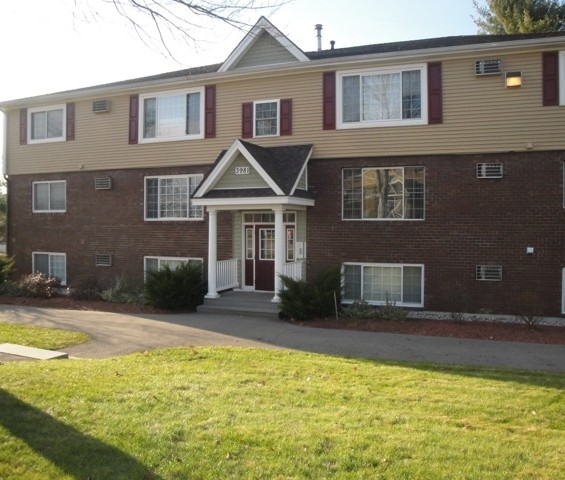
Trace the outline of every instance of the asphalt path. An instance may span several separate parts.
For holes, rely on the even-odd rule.
[[[225,315],[206,313],[155,315],[127,315],[102,312],[47,309],[6,305],[0,305],[0,321],[4,322],[80,331],[88,334],[92,339],[83,344],[62,349],[72,357],[81,358],[106,358],[160,348],[182,346],[226,346],[286,349],[366,359],[419,362],[438,364],[512,368],[539,371],[565,372],[565,346],[540,344],[451,338],[316,328],[294,325],[272,317]]]

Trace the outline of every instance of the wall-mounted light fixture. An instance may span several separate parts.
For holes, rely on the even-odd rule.
[[[510,72],[506,72],[505,75],[505,84],[507,88],[511,88],[520,87],[522,86],[522,72],[520,71],[514,71]]]

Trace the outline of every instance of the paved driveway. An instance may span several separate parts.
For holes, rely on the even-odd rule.
[[[0,321],[81,331],[90,335],[92,340],[84,344],[62,349],[73,357],[84,358],[103,358],[164,347],[208,345],[289,349],[371,359],[408,361],[515,368],[533,370],[565,372],[565,346],[461,339],[382,333],[324,329],[296,326],[274,318],[203,313],[166,315],[125,315],[101,312],[62,310],[0,305]]]

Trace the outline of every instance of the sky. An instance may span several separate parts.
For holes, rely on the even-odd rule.
[[[0,0],[0,101],[9,100],[73,89],[221,62],[229,55],[246,33],[215,22],[195,31],[193,36],[198,42],[191,44],[177,42],[169,45],[174,58],[168,57],[163,48],[143,42],[131,27],[115,11],[108,0]],[[317,50],[315,24],[322,24],[322,49],[330,48],[330,40],[335,40],[335,48],[446,36],[476,34],[477,28],[471,16],[476,14],[472,0],[290,0],[276,11],[258,11],[241,18],[253,25],[262,14],[304,51]],[[97,10],[98,15],[85,15],[84,1]],[[0,113],[0,132],[4,118]],[[4,137],[0,134],[0,153]]]

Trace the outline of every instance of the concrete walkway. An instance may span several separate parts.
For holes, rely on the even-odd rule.
[[[0,305],[0,321],[5,322],[81,331],[91,336],[91,342],[63,349],[72,357],[85,358],[104,358],[160,348],[179,346],[228,346],[288,349],[370,359],[515,368],[540,371],[565,372],[565,346],[463,339],[313,328],[293,325],[277,319],[248,316],[222,315],[206,313],[164,315],[125,315],[101,312],[45,309],[7,305]]]

